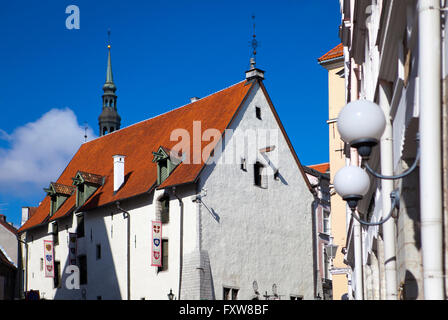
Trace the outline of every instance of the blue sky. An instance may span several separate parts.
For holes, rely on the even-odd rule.
[[[265,71],[265,85],[298,155],[304,165],[328,162],[328,99],[326,70],[319,66],[316,59],[338,44],[338,27],[340,23],[339,4],[337,0],[310,1],[306,0],[248,1],[221,0],[159,1],[91,1],[23,1],[17,0],[0,3],[0,132],[0,213],[19,226],[22,206],[36,206],[45,196],[43,188],[56,179],[84,139],[84,122],[89,126],[88,134],[91,139],[98,134],[97,118],[101,111],[101,96],[106,74],[107,44],[107,29],[111,28],[112,58],[114,80],[117,87],[118,105],[123,127],[157,115],[187,103],[192,96],[202,97],[227,87],[244,79],[244,71],[248,69],[251,51],[252,13],[256,15],[256,29],[259,46],[257,52],[257,66]],[[80,29],[66,29],[66,7],[72,4],[77,5],[80,11]]]

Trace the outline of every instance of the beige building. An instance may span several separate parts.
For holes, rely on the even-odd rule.
[[[343,46],[340,44],[318,59],[318,63],[323,67],[328,70],[328,87],[329,117],[327,121],[329,128],[329,151],[330,173],[330,183],[332,183],[336,173],[341,167],[345,166],[344,143],[341,139],[337,127],[337,117],[340,111],[345,104],[345,90],[344,69]],[[350,275],[350,270],[344,262],[344,256],[343,249],[346,244],[346,232],[347,228],[346,209],[346,204],[338,194],[332,192],[331,201],[331,234],[333,242],[338,248],[330,270],[332,278],[333,294],[333,299],[338,300],[343,298],[343,296],[349,292],[348,286]]]

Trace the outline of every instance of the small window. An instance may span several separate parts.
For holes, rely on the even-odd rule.
[[[163,224],[169,222],[169,199],[168,197],[160,200],[161,206],[161,221]]]
[[[78,258],[80,273],[80,284],[87,284],[87,259],[86,255],[79,255]]]
[[[231,289],[229,288],[224,287],[223,290],[223,300],[230,300],[230,295]]]
[[[259,107],[255,107],[256,114],[256,118],[261,120],[262,119],[261,114],[261,108]]]
[[[330,212],[329,212],[325,210],[323,212],[323,221],[322,232],[326,234],[329,234],[330,232]]]
[[[96,259],[99,260],[101,259],[101,244],[97,244],[96,247]]]
[[[54,284],[54,288],[60,288],[61,282],[60,262],[61,261],[55,261],[54,264],[54,276],[53,280]]]
[[[301,296],[291,295],[290,298],[290,300],[303,300],[303,296]]]
[[[169,258],[168,249],[168,239],[162,239],[162,266],[160,267],[158,267],[158,271],[164,271],[168,270],[168,256]]]
[[[82,215],[78,215],[76,219],[77,219],[77,227],[76,231],[77,235],[77,238],[81,238],[85,236],[84,220],[84,216]]]
[[[232,300],[237,300],[238,298],[238,294],[239,290],[237,289],[232,289]]]
[[[239,289],[233,288],[223,287],[223,300],[236,300],[238,299],[238,295]]]
[[[40,271],[43,271],[44,262],[43,258],[40,258]]]
[[[267,188],[266,182],[267,180],[265,176],[264,175],[264,165],[257,161],[254,165],[254,184],[262,188]]]
[[[97,300],[102,300],[102,296],[97,296]]]
[[[58,223],[56,222],[52,224],[52,228],[53,228],[52,232],[54,245],[58,245],[59,243],[59,238],[58,234],[59,236]]]

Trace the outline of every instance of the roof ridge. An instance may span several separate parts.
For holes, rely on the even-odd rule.
[[[123,128],[121,128],[105,135],[101,136],[98,137],[89,141],[83,142],[82,145],[95,141],[104,137],[112,135],[116,133],[127,129],[137,125],[157,118],[187,106],[195,103],[204,99],[208,98],[213,95],[228,89],[239,84],[246,81],[247,80],[243,80],[241,81],[233,84],[229,86],[217,91],[210,94],[196,101],[185,104],[179,107],[177,107],[155,116],[154,117],[145,119],[135,123]]]

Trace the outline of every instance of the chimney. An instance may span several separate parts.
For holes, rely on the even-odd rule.
[[[6,216],[2,214],[0,214],[0,221],[6,222]]]
[[[30,208],[28,207],[22,207],[22,214],[21,225],[23,225],[29,218]]]
[[[191,97],[190,100],[191,104],[192,103],[197,101],[201,98],[197,97]]]
[[[124,164],[125,156],[123,155],[114,155],[113,158],[113,164],[114,166],[113,171],[114,193],[118,191],[118,190],[122,185],[124,181]]]

